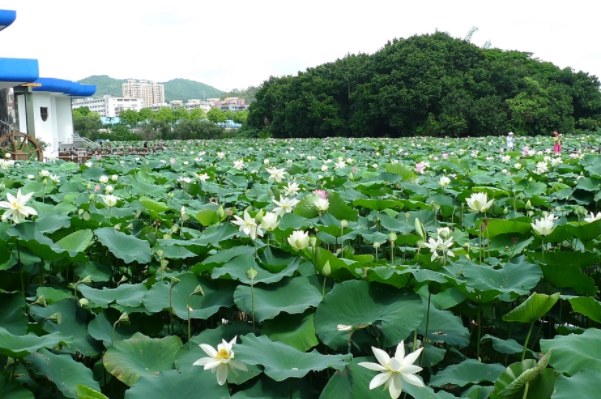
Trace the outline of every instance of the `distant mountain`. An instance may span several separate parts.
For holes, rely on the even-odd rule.
[[[176,79],[166,82],[162,82],[165,86],[165,96],[167,102],[174,100],[181,100],[186,101],[192,99],[219,98],[223,92],[211,86],[195,81],[184,79]],[[118,97],[122,96],[122,83],[126,83],[128,79],[114,79],[106,75],[95,75],[78,81],[83,84],[93,84],[97,86],[97,90],[94,97],[101,97],[104,95],[113,95]]]

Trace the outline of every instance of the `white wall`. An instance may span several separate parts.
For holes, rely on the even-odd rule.
[[[71,102],[71,98],[64,96],[58,96],[54,98],[56,102],[57,120],[57,144],[54,150],[58,150],[58,141],[65,141],[72,138],[73,134],[73,124]]]
[[[50,145],[44,152],[44,157],[46,158],[52,156],[52,153],[56,151],[54,143],[55,131],[56,123],[55,125],[56,113],[54,112],[54,106],[55,102],[52,95],[50,93],[42,92],[33,92],[33,101],[35,128],[35,135],[36,139],[41,140]],[[40,109],[42,107],[48,107],[48,117],[46,121],[42,121]]]
[[[19,131],[22,132],[26,133],[27,131],[26,111],[25,100],[25,95],[20,95],[16,97],[18,99],[17,103],[19,118]]]

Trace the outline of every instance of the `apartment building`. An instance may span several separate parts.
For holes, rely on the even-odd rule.
[[[145,107],[145,103],[143,99],[135,98],[113,97],[115,96],[106,95],[101,98],[95,98],[75,99],[72,103],[72,108],[75,109],[83,107],[88,107],[90,111],[99,113],[101,117],[119,117],[122,111],[127,110],[134,110],[138,112]]]
[[[164,85],[159,83],[142,80],[138,82],[135,80],[128,80],[128,82],[122,84],[122,94],[124,98],[142,99],[147,106],[150,107],[159,104],[165,103],[165,94]]]

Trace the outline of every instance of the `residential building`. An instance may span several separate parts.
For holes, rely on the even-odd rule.
[[[146,105],[150,107],[159,104],[165,103],[165,94],[164,85],[159,83],[142,80],[138,82],[135,80],[130,79],[127,83],[122,83],[122,94],[124,98],[131,98],[142,99]]]
[[[127,110],[134,110],[138,112],[145,107],[144,99],[133,98],[113,97],[115,96],[106,95],[101,98],[93,98],[77,99],[72,102],[72,108],[75,109],[83,107],[88,107],[90,111],[99,113],[101,117],[108,117],[110,118],[119,117],[122,111]]]

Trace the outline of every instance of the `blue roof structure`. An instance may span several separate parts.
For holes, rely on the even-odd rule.
[[[36,83],[42,86],[32,88],[34,92],[47,92],[58,93],[73,97],[88,97],[93,95],[96,91],[96,85],[83,85],[77,82],[60,79],[46,78],[40,78],[38,61],[34,59],[26,59],[0,58],[0,89],[2,89],[19,86],[26,83]],[[0,10],[0,31],[9,26],[16,20],[16,11],[8,10]]]
[[[16,19],[16,11],[10,10],[0,10],[0,31],[11,25]]]

